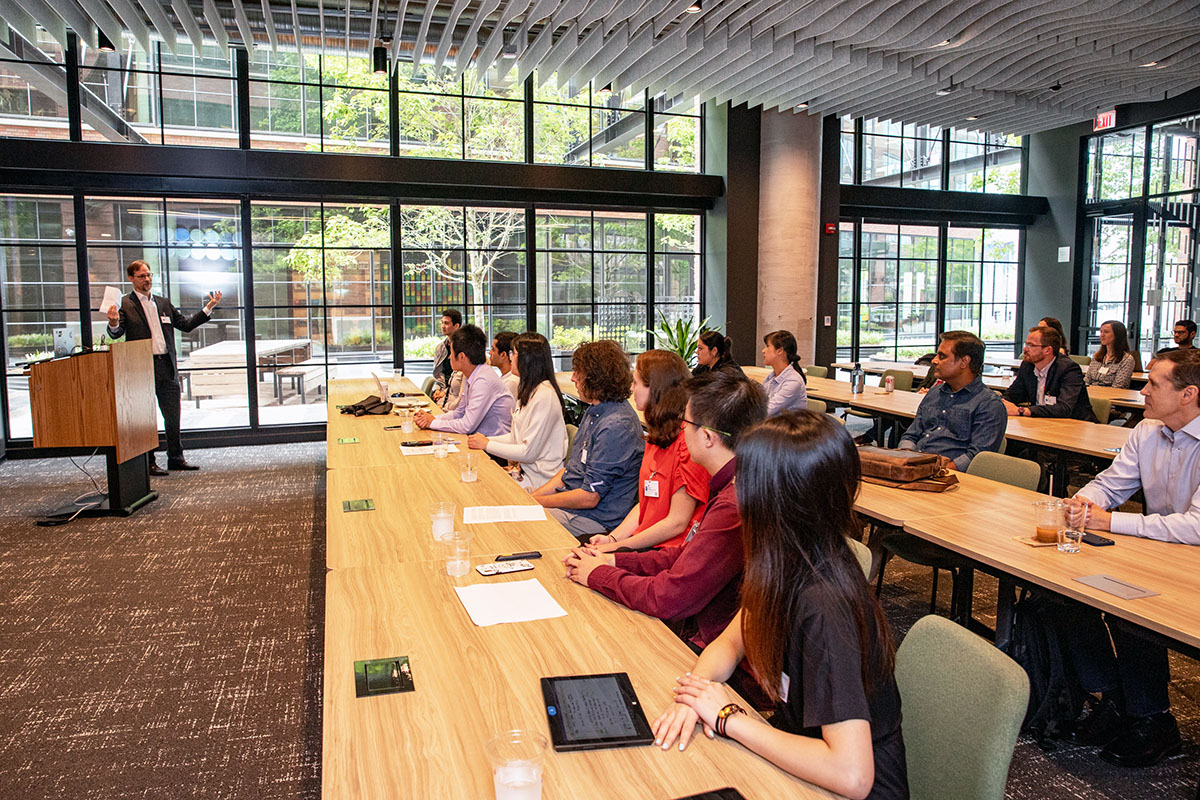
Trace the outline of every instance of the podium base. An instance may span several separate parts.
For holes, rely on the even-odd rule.
[[[51,519],[64,519],[77,515],[76,518],[89,517],[119,516],[124,517],[132,515],[136,510],[157,498],[157,492],[151,492],[146,495],[127,505],[112,505],[109,495],[105,494],[98,494],[81,499],[78,504],[69,504],[49,512],[46,516]],[[88,506],[81,511],[80,506]]]
[[[156,499],[158,494],[150,490],[148,453],[136,456],[124,462],[116,462],[115,448],[103,448],[106,454],[108,494],[95,494],[76,503],[65,505],[49,513],[48,518],[57,520],[77,515],[81,517],[129,516],[143,506]],[[81,511],[80,507],[89,503],[95,503]]]

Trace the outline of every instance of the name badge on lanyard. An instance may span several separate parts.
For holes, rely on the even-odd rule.
[[[644,487],[643,492],[646,497],[651,498],[659,498],[659,482],[656,480],[647,479],[644,483]]]
[[[586,448],[582,448],[581,453],[581,464],[587,464],[588,452]]]
[[[166,324],[170,324],[172,319],[167,315],[161,315],[160,318],[161,323]]]

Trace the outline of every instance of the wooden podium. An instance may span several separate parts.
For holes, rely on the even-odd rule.
[[[81,513],[85,516],[128,515],[157,497],[150,491],[147,454],[158,445],[151,340],[112,344],[107,351],[87,353],[32,365],[29,382],[34,448],[99,448],[107,455],[108,495],[103,501]],[[77,512],[77,505],[60,510],[68,515]]]

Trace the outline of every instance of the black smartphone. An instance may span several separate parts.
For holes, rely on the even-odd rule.
[[[1095,547],[1111,546],[1115,544],[1114,540],[1091,532],[1084,532],[1080,539],[1085,543]]]
[[[401,447],[417,447],[432,446],[432,441],[406,441],[401,443]]]
[[[519,560],[528,560],[541,558],[542,554],[538,551],[523,552],[496,556],[495,561],[499,562]]]

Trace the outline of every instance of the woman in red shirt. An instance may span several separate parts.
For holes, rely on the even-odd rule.
[[[639,500],[620,525],[609,534],[597,534],[589,541],[599,552],[611,552],[621,548],[636,549],[683,544],[703,510],[708,497],[709,473],[691,461],[680,429],[688,398],[682,383],[691,376],[685,362],[675,353],[657,349],[644,352],[637,359],[633,373],[633,399],[638,410],[644,413],[647,441],[639,476]]]

